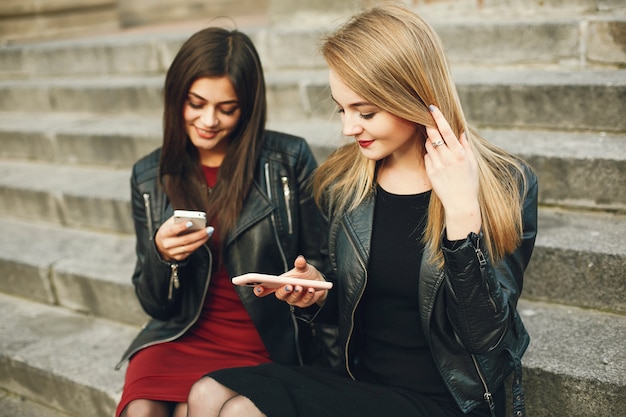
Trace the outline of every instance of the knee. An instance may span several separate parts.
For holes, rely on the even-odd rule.
[[[190,407],[196,404],[200,404],[206,402],[209,398],[213,397],[219,392],[225,388],[223,386],[213,379],[208,377],[203,377],[194,383],[190,390],[188,400],[188,404]]]
[[[119,417],[169,417],[170,411],[166,403],[149,400],[140,399],[131,401],[125,408]]]
[[[222,408],[220,413],[220,417],[228,417],[232,416],[235,417],[239,416],[258,417],[265,417],[265,414],[261,413],[260,411],[250,399],[246,397],[241,395],[237,395],[226,402]]]

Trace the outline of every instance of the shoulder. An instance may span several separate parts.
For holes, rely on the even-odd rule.
[[[264,134],[263,151],[276,152],[298,155],[302,153],[311,153],[308,144],[304,138],[287,133],[269,130],[266,130]]]
[[[279,132],[274,130],[265,130],[263,138],[263,147],[268,149],[281,150],[299,149],[300,147],[307,146],[306,140],[302,137],[283,132]]]
[[[132,176],[133,180],[139,183],[147,181],[158,177],[159,165],[160,162],[161,148],[155,150],[139,159],[133,166],[132,171]]]
[[[521,189],[525,191],[526,195],[530,191],[535,190],[538,186],[538,180],[537,176],[532,168],[524,161],[520,161],[518,169],[519,169],[519,181],[522,186]]]

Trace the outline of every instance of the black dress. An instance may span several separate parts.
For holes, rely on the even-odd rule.
[[[430,192],[414,195],[392,195],[378,186],[366,290],[357,310],[355,331],[361,341],[354,374],[357,380],[350,379],[345,370],[335,370],[267,364],[253,367],[219,370],[208,375],[234,391],[251,399],[267,417],[412,417],[491,416],[486,403],[466,415],[461,412],[450,395],[435,365],[420,323],[417,292],[419,278],[418,274],[423,248],[422,240]],[[494,397],[499,409],[503,409],[504,393],[502,388]]]

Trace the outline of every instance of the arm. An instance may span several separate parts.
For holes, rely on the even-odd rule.
[[[317,206],[312,195],[311,180],[317,165],[313,155],[306,141],[301,138],[298,142],[296,158],[292,168],[297,188],[292,193],[295,197],[296,206],[295,215],[298,240],[298,256],[294,262],[294,268],[284,274],[293,277],[315,280],[325,280],[324,274],[328,271],[327,231],[328,227],[326,220]],[[301,308],[296,310],[296,315],[301,318],[299,313],[304,311],[317,310],[316,304],[322,304],[327,292],[323,291],[316,292],[307,288],[284,286],[276,290],[268,289],[258,285],[255,289],[255,294],[262,297],[272,293],[279,299]]]
[[[139,164],[135,164],[131,178],[131,205],[136,237],[136,254],[137,258],[132,278],[138,300],[147,314],[158,319],[167,319],[172,313],[174,302],[167,299],[170,279],[172,272],[170,264],[162,259],[157,251],[154,239],[155,230],[152,228],[162,219],[151,219],[156,210],[149,210],[157,202],[156,167],[153,174],[146,179],[145,172],[140,172]],[[139,182],[140,177],[145,180]]]
[[[136,236],[136,254],[137,258],[132,279],[138,299],[146,313],[155,318],[165,320],[169,318],[175,313],[179,294],[178,287],[180,281],[178,275],[187,263],[187,258],[210,238],[211,227],[196,232],[184,233],[189,225],[182,223],[174,223],[172,218],[165,221],[161,218],[164,208],[165,198],[158,185],[156,162],[145,159],[134,166],[131,178],[131,205]]]
[[[522,211],[523,233],[521,244],[515,251],[507,256],[495,266],[484,247],[481,234],[472,233],[465,239],[454,243],[444,242],[443,252],[445,261],[444,270],[448,317],[457,336],[463,345],[472,353],[479,353],[491,350],[497,345],[509,328],[522,290],[524,272],[530,260],[535,241],[537,228],[537,178],[528,170],[527,175],[528,183]]]

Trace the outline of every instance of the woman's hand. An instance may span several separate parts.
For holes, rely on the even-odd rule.
[[[437,128],[426,127],[427,133],[425,163],[426,171],[434,191],[444,206],[446,231],[448,240],[455,240],[464,239],[470,232],[479,233],[482,223],[480,209],[478,200],[479,184],[477,163],[469,142],[464,131],[458,140],[441,111],[436,106],[430,106],[431,112]]]
[[[198,231],[187,231],[193,225],[191,221],[184,223],[175,223],[173,215],[160,226],[155,236],[155,242],[158,252],[165,261],[170,261],[172,260],[181,261],[185,259],[208,240],[215,229],[211,226]]]
[[[303,308],[309,307],[315,303],[322,305],[327,295],[327,290],[322,290],[316,291],[312,288],[308,288],[299,286],[286,285],[276,289],[266,289],[261,286],[255,286],[254,292],[257,296],[262,297],[274,293],[277,298],[286,302],[291,305]],[[281,275],[304,279],[325,281],[323,275],[313,266],[307,263],[305,257],[300,255],[295,260],[293,269]]]

